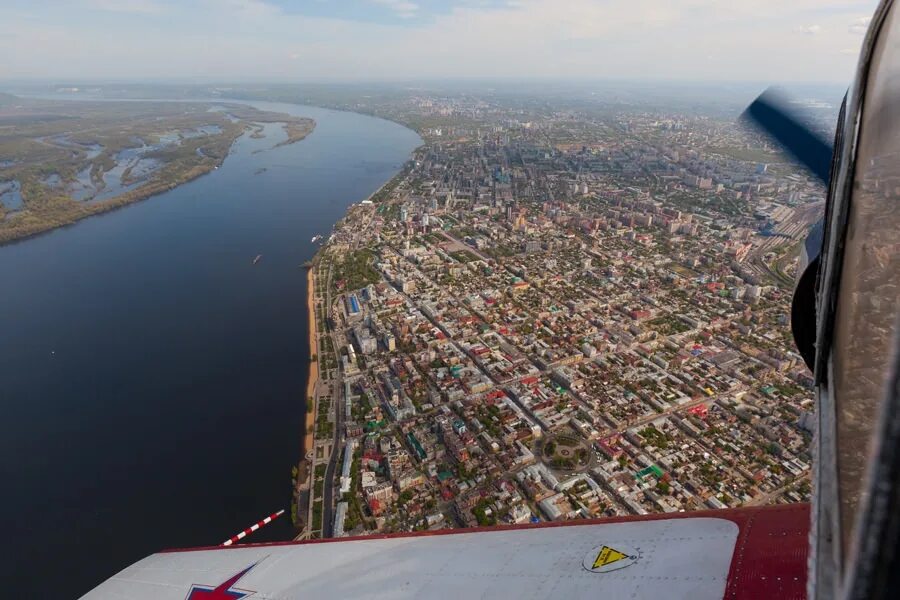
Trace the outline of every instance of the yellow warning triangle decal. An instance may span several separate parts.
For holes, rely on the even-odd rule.
[[[603,567],[629,557],[626,554],[607,546],[603,546],[600,550],[592,566],[593,569]]]

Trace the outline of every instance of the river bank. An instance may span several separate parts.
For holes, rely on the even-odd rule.
[[[215,163],[196,166],[172,180],[153,182],[100,203],[88,204],[71,201],[60,207],[56,219],[49,221],[34,219],[27,213],[9,218],[8,227],[0,230],[0,246],[20,242],[66,227],[73,225],[86,218],[102,215],[167,192],[207,174],[216,169],[224,162],[224,157]]]
[[[308,322],[309,367],[306,388],[306,419],[303,443],[304,456],[308,456],[314,448],[315,438],[316,390],[318,379],[318,342],[317,321],[315,311],[316,280],[315,275],[315,261],[307,270],[307,300]]]
[[[305,106],[259,103],[259,109],[315,119],[317,129],[301,143],[272,148],[287,136],[280,125],[270,124],[268,138],[241,137],[218,170],[141,203],[0,249],[0,332],[0,403],[11,426],[0,439],[0,470],[13,493],[0,496],[2,514],[19,514],[6,538],[17,550],[0,568],[0,580],[11,597],[32,598],[38,579],[46,597],[76,597],[131,563],[163,548],[212,545],[289,502],[286,478],[298,461],[305,427],[303,404],[310,359],[308,288],[299,265],[310,262],[319,247],[309,239],[330,230],[351,203],[366,197],[394,175],[420,141],[413,132],[382,120]],[[289,519],[279,519],[253,535],[253,542],[283,541],[297,535]],[[315,288],[322,292],[325,272],[316,272]],[[46,564],[54,564],[53,576],[46,576]]]
[[[221,111],[213,110],[214,105],[187,105],[186,114],[166,110],[181,104],[161,102],[69,101],[64,102],[25,98],[21,102],[32,102],[48,111],[78,117],[41,123],[41,127],[23,125],[12,140],[5,140],[1,150],[17,156],[16,160],[0,166],[0,181],[18,182],[22,204],[13,211],[0,202],[0,245],[24,240],[166,193],[219,169],[231,153],[236,142],[257,126],[254,136],[268,124],[282,123],[285,138],[277,142],[276,147],[288,146],[307,138],[317,127],[314,119],[270,111],[262,111],[245,104],[229,104]],[[141,176],[133,177],[135,165],[157,165]],[[57,180],[49,185],[48,172]],[[89,173],[90,182],[84,181],[84,173]]]

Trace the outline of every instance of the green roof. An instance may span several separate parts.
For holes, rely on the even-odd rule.
[[[660,478],[664,475],[663,471],[656,465],[651,465],[635,473],[635,477],[640,480],[644,477],[652,473],[657,477]]]

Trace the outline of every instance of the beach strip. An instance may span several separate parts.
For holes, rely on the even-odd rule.
[[[304,455],[306,455],[313,449],[315,441],[315,422],[316,414],[315,400],[318,377],[318,353],[317,321],[315,311],[315,264],[307,270],[307,287],[309,355],[310,359],[306,392],[306,428],[304,438]],[[310,402],[313,407],[310,411]]]

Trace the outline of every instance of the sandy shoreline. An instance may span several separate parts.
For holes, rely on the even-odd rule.
[[[305,455],[313,449],[314,445],[315,420],[316,416],[314,401],[314,396],[318,378],[317,335],[317,324],[315,312],[315,276],[314,272],[315,266],[311,266],[307,271],[308,336],[310,362],[306,390],[306,422],[303,446]],[[312,411],[310,411],[310,398],[313,398]],[[317,360],[311,360],[315,356]]]

